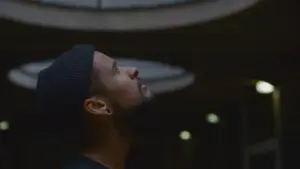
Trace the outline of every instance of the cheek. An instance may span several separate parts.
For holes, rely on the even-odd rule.
[[[132,106],[136,105],[139,101],[141,97],[140,93],[138,89],[137,84],[134,83],[134,81],[121,81],[117,84],[119,85],[115,87],[119,88],[117,89],[115,94],[116,98],[120,104],[126,107]]]

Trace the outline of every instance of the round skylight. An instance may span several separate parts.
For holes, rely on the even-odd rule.
[[[71,7],[79,8],[77,7],[90,8],[99,8],[106,9],[125,8],[149,8],[153,7],[169,5],[183,3],[192,1],[196,1],[194,0],[83,0],[33,0],[32,1],[40,2],[42,4],[52,4]]]
[[[120,58],[116,58],[118,64],[122,66],[133,66],[139,69],[141,81],[149,86],[152,91],[156,93],[163,93],[181,89],[186,87],[190,85],[194,82],[194,75],[186,71],[182,68],[177,66],[173,66],[157,62],[141,60],[130,59]],[[36,88],[38,72],[51,65],[53,61],[52,60],[43,61],[34,63],[28,63],[20,66],[9,71],[8,75],[8,79],[13,83],[24,88],[33,90]]]
[[[87,3],[88,1],[77,0],[75,1],[82,5],[78,5],[72,9],[68,8],[60,8],[54,5],[38,5],[34,3],[30,3],[23,1],[2,0],[0,3],[0,17],[17,21],[38,25],[58,28],[84,30],[90,30],[95,31],[99,30],[120,31],[159,29],[169,28],[188,25],[191,24],[207,22],[234,14],[250,7],[261,0],[195,0],[194,2],[176,6],[168,6],[164,8],[143,9],[137,10],[103,10],[105,8],[96,10],[80,9],[84,5],[81,3]],[[121,7],[125,7],[129,8],[133,5],[128,5],[128,1],[124,0],[106,0],[106,8],[116,7],[117,3]],[[174,3],[180,1],[174,0],[157,0],[156,3]],[[154,0],[132,0],[131,4],[140,4],[145,1],[154,2]],[[76,0],[68,0],[70,3]],[[84,4],[87,6],[94,6],[92,5]]]

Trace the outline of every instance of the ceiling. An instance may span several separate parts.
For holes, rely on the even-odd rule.
[[[188,70],[196,74],[196,83],[187,89],[175,93],[180,97],[187,97],[193,100],[199,100],[209,107],[213,103],[239,99],[246,84],[250,79],[264,79],[279,84],[284,81],[288,72],[290,76],[295,69],[296,62],[293,61],[297,47],[297,28],[296,21],[292,14],[293,10],[287,10],[283,5],[268,1],[265,1],[252,8],[245,11],[239,14],[222,19],[210,22],[206,24],[166,30],[146,32],[128,32],[124,33],[118,32],[96,32],[61,30],[36,26],[31,26],[5,20],[0,21],[2,31],[0,32],[1,50],[6,59],[1,66],[1,72],[4,81],[1,83],[6,87],[4,92],[8,97],[15,88],[15,87],[5,80],[7,71],[16,66],[29,62],[42,60],[56,57],[60,53],[68,49],[75,43],[90,43],[95,45],[99,50],[111,56],[120,56],[154,60],[160,61],[182,66]]]
[[[1,50],[6,57],[6,61],[2,63],[1,69],[3,79],[6,79],[6,74],[9,69],[28,62],[37,61],[56,57],[63,51],[67,50],[75,43],[90,43],[95,45],[99,50],[111,56],[121,56],[160,61],[182,66],[188,70],[196,74],[196,83],[187,89],[177,92],[178,97],[187,97],[193,100],[199,100],[209,107],[214,107],[215,102],[221,102],[233,100],[237,100],[242,93],[245,86],[250,79],[262,79],[279,84],[284,81],[287,73],[291,74],[295,69],[296,62],[293,61],[297,47],[297,28],[296,21],[292,14],[293,10],[287,10],[284,5],[269,1],[265,1],[239,14],[205,24],[166,30],[145,32],[96,32],[61,30],[36,26],[31,26],[5,20],[0,21],[2,31],[0,32]],[[4,93],[9,96],[15,87],[6,81],[1,82],[5,87]]]
[[[136,7],[117,9],[95,9],[79,7],[79,3],[77,3],[78,7],[67,7],[59,5],[54,5],[35,3],[31,1],[22,1],[18,0],[14,1],[4,0],[0,2],[0,16],[6,18],[20,22],[46,26],[48,27],[61,28],[75,30],[94,30],[133,31],[142,30],[147,31],[168,28],[172,28],[184,25],[189,25],[197,23],[204,23],[218,18],[222,18],[239,12],[251,7],[259,2],[259,0],[231,0],[195,1],[187,3],[175,5],[158,6],[153,8],[134,8]],[[119,1],[116,3],[121,4],[129,1]],[[139,3],[143,1],[140,0]]]
[[[290,5],[279,3],[274,1],[267,0],[239,14],[207,23],[203,25],[195,25],[186,27],[156,31],[124,32],[95,32],[62,30],[22,24],[5,20],[0,20],[1,31],[0,36],[0,51],[5,60],[1,62],[2,91],[4,95],[6,107],[16,112],[28,111],[33,101],[33,93],[12,85],[6,79],[6,74],[9,69],[27,62],[37,61],[56,57],[60,53],[70,48],[73,43],[90,43],[95,45],[99,50],[111,56],[121,56],[160,61],[182,66],[196,74],[196,83],[189,88],[167,95],[161,96],[161,112],[168,112],[164,114],[161,113],[162,119],[168,119],[171,113],[177,120],[170,122],[171,126],[177,126],[180,119],[186,119],[185,123],[186,127],[194,128],[196,124],[203,124],[204,112],[217,111],[230,107],[245,94],[247,80],[254,79],[264,79],[279,85],[295,76],[299,62],[295,60],[299,39],[296,10]],[[225,114],[230,122],[238,117],[234,114]],[[174,107],[174,102],[179,103]],[[234,129],[234,125],[228,128]]]
[[[236,82],[246,78],[263,79],[278,82],[283,78],[282,73],[292,67],[287,65],[285,69],[280,69],[282,61],[286,62],[285,65],[294,63],[287,57],[293,57],[297,42],[297,25],[294,19],[283,6],[278,5],[274,2],[266,1],[252,8],[245,11],[239,14],[202,25],[196,25],[187,27],[157,31],[145,32],[128,32],[124,33],[106,32],[89,32],[52,29],[35,26],[30,26],[5,20],[1,20],[1,47],[2,51],[11,53],[9,58],[6,62],[5,67],[10,68],[23,63],[45,59],[56,56],[61,52],[70,48],[73,43],[90,43],[95,45],[99,50],[112,56],[122,56],[138,58],[144,58],[166,62],[183,66],[191,71],[196,73],[198,81],[201,86],[214,86],[218,89],[224,80]],[[225,87],[237,87],[227,81]],[[204,88],[200,88],[196,85],[196,90],[208,91]]]

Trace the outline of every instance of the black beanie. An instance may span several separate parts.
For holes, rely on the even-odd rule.
[[[37,93],[36,100],[36,109],[42,123],[47,124],[54,124],[58,127],[64,127],[60,125],[67,125],[70,123],[77,123],[82,116],[83,107],[84,99],[87,97],[91,83],[91,75],[93,67],[93,57],[95,49],[92,45],[75,45],[70,51],[64,53],[53,62],[53,64],[39,73],[38,78],[36,93]]]

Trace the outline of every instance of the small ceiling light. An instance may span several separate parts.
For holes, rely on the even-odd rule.
[[[179,138],[183,140],[187,140],[191,139],[191,133],[187,131],[181,131],[179,137],[181,137]]]
[[[2,131],[10,129],[9,128],[9,123],[6,121],[1,121],[0,124],[0,132],[2,129]]]
[[[268,94],[273,92],[274,90],[274,86],[271,84],[267,82],[263,81],[258,81],[256,84],[256,91],[261,94]]]
[[[212,113],[210,113],[206,116],[206,120],[210,123],[215,124],[219,122],[219,118],[216,114]]]

